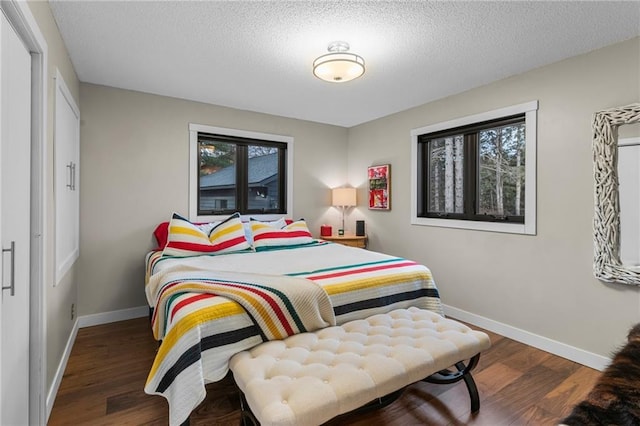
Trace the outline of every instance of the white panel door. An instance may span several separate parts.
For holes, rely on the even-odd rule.
[[[77,259],[79,255],[79,178],[80,174],[79,165],[79,125],[80,121],[79,110],[59,72],[56,75],[55,118],[54,144],[55,148],[55,195],[56,249],[55,253],[56,263],[56,284],[62,279]]]
[[[2,286],[0,310],[0,393],[0,425],[27,425],[29,417],[29,301],[30,213],[30,134],[31,118],[30,114],[31,66],[30,54],[4,16],[0,13],[0,207],[0,237],[2,248]]]

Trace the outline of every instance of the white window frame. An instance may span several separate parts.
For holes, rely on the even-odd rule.
[[[531,235],[536,235],[536,157],[537,135],[537,120],[538,100],[455,119],[411,130],[411,225],[431,226]],[[525,113],[525,215],[523,224],[519,223],[488,222],[437,218],[426,218],[417,216],[418,188],[418,137],[424,134],[436,132],[473,124],[502,118]]]
[[[293,152],[294,138],[289,136],[271,134],[219,127],[190,123],[189,126],[190,140],[189,179],[189,220],[195,222],[211,222],[225,218],[228,215],[198,215],[197,203],[198,199],[198,184],[197,173],[199,172],[198,159],[198,132],[217,134],[229,136],[264,140],[269,141],[287,143],[287,172],[286,183],[287,189],[286,200],[287,198],[286,211],[284,214],[259,214],[243,215],[241,220],[245,221],[249,220],[249,216],[258,220],[269,221],[277,220],[283,217],[293,217]]]

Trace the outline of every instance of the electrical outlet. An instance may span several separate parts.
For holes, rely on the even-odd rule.
[[[75,305],[76,304],[72,303],[71,308],[71,320],[74,320],[75,318]]]

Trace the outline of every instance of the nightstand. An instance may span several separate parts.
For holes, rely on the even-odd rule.
[[[344,235],[342,236],[335,235],[331,236],[324,236],[319,238],[328,241],[339,243],[343,245],[361,248],[366,248],[367,242],[367,236]]]

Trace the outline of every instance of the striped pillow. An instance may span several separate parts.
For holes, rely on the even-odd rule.
[[[155,229],[153,233],[155,237],[158,244],[158,248],[153,250],[163,250],[167,243],[169,231],[169,226],[170,222],[166,221],[159,224]],[[221,223],[219,220],[215,222],[203,223],[198,223],[194,224],[199,228],[206,234],[208,235],[212,228]]]
[[[214,246],[217,253],[226,253],[251,249],[251,245],[246,238],[242,221],[239,213],[235,213],[214,227],[209,234],[209,239],[212,245]]]
[[[291,223],[280,229],[263,222],[251,220],[251,226],[253,237],[253,247],[258,251],[274,247],[292,246],[296,245],[307,244],[313,242],[312,236],[304,220],[299,220]]]
[[[214,227],[208,234],[200,227],[190,222],[186,219],[175,213],[174,213],[169,225],[169,231],[166,245],[163,251],[163,256],[177,256],[182,257],[203,254],[220,254],[249,249],[251,248],[245,237],[240,215],[237,212]]]

